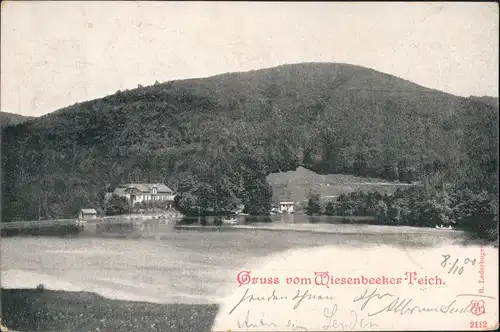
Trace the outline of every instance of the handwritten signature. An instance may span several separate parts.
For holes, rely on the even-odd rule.
[[[437,312],[435,313],[450,314],[470,314],[472,308],[470,302],[466,305],[461,307],[457,306],[457,299],[452,300],[447,303],[433,307],[426,307],[418,305],[413,305],[413,299],[411,298],[398,297],[390,293],[380,293],[377,287],[373,291],[365,290],[361,295],[357,296],[353,299],[354,303],[362,301],[361,312],[370,307],[371,310],[366,314],[369,316],[374,316],[385,312],[403,315],[407,314]],[[468,294],[459,294],[455,297],[472,296]],[[481,296],[487,298],[493,298],[488,296]]]
[[[378,327],[378,325],[364,319],[365,318],[358,319],[358,315],[356,311],[351,309],[350,312],[350,318],[348,323],[340,322],[335,319],[335,316],[338,311],[338,306],[335,304],[331,309],[327,308],[324,309],[324,315],[328,320],[327,324],[321,327],[325,330],[335,329],[337,330],[339,329],[343,331],[348,330],[355,330],[359,328],[363,329],[367,328],[371,328]]]
[[[272,291],[271,295],[267,296],[260,296],[249,293],[250,289],[248,287],[239,302],[229,311],[228,316],[232,313],[243,303],[249,303],[257,301],[261,302],[263,301],[270,302],[272,301],[273,303],[279,301],[288,300],[295,301],[293,308],[294,310],[298,308],[304,300],[326,300],[328,301],[335,300],[335,298],[331,296],[314,294],[309,292],[309,290],[302,291],[298,289],[293,297],[289,298],[288,296],[279,296],[275,290]]]
[[[345,331],[378,327],[378,325],[366,320],[363,318],[359,319],[356,311],[350,310],[349,322],[339,322],[335,317],[338,311],[338,307],[336,304],[331,308],[324,308],[324,316],[327,320],[326,324],[322,326],[323,330],[340,330]],[[251,319],[250,314],[252,313],[248,309],[243,322],[237,321],[238,328],[258,328],[262,327],[267,328],[276,329],[280,327],[280,325],[266,318],[264,313],[261,314],[260,319]],[[306,327],[296,322],[294,323],[289,318],[286,324],[282,326],[292,331],[309,331]]]
[[[276,294],[276,290],[273,290],[271,295],[269,296],[258,296],[253,294],[249,294],[250,289],[248,287],[242,297],[236,305],[230,310],[229,315],[234,312],[235,309],[240,306],[243,302],[247,302],[250,303],[254,301],[265,301],[269,302],[272,300],[273,302],[277,301],[286,300],[289,298],[286,296],[279,296]]]
[[[323,312],[326,322],[322,327],[323,330],[338,330],[345,331],[378,327],[378,324],[375,324],[363,318],[359,319],[357,311],[351,310],[350,309],[349,322],[341,322],[336,319],[336,315],[338,311],[338,307],[335,303],[332,308],[325,308]],[[280,325],[265,316],[265,312],[260,314],[260,319],[257,317],[251,317],[251,311],[247,310],[244,320],[241,323],[238,319],[237,324],[239,329],[244,328],[265,328],[276,329],[280,328]],[[281,326],[291,331],[307,331],[309,329],[297,322],[293,323],[291,319],[288,319],[286,324]]]
[[[335,299],[329,296],[313,294],[306,290],[297,290],[294,296],[280,296],[276,290],[265,296],[252,294],[248,287],[242,297],[229,313],[233,313],[241,304],[256,301],[263,304],[263,301],[272,303],[286,301],[294,303],[293,310],[297,309],[303,301],[314,300],[323,300],[331,303],[324,306],[323,315],[325,320],[322,326],[322,330],[361,330],[375,328],[379,325],[368,320],[372,317],[385,313],[404,315],[408,315],[433,313],[449,315],[472,315],[472,306],[470,300],[460,301],[465,297],[480,297],[495,300],[492,296],[474,294],[458,294],[450,301],[432,306],[422,306],[410,297],[399,296],[388,292],[383,292],[376,288],[367,288],[360,294],[352,299],[353,303],[360,304],[359,308],[350,308],[341,314],[337,314],[340,310],[338,304],[330,302]],[[257,314],[248,309],[243,320],[237,320],[238,328],[248,328],[276,330],[279,328],[294,331],[309,331],[305,325],[295,320],[280,316],[280,320],[267,316],[263,313]]]
[[[243,322],[237,321],[238,328],[257,328],[262,327],[277,328],[281,326],[271,321],[265,319],[265,314],[262,312],[261,317],[257,322],[251,322],[250,315],[250,310],[247,311],[245,318]],[[297,323],[293,323],[289,319],[287,323],[284,327],[293,331],[308,331],[307,328]]]

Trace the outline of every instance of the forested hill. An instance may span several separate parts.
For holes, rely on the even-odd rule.
[[[482,97],[471,96],[470,99],[487,104],[496,108],[499,108],[499,98],[497,97],[484,96]]]
[[[34,118],[32,117],[22,116],[22,115],[6,112],[0,111],[0,127],[4,127],[21,123],[23,123],[32,119]]]
[[[417,85],[405,80],[369,69],[346,64],[306,63],[240,73],[224,74],[208,78],[173,81],[116,93],[103,98],[73,105],[26,123],[7,128],[2,134],[2,211],[4,220],[37,218],[39,204],[47,217],[73,216],[81,206],[100,206],[107,182],[113,187],[121,182],[162,181],[179,192],[178,206],[184,212],[221,210],[243,202],[251,214],[266,213],[270,208],[271,190],[264,177],[271,172],[292,170],[300,165],[319,173],[343,173],[410,182],[438,173],[479,190],[493,185],[491,181],[497,169],[498,130],[496,124],[499,108],[476,99],[458,97]]]

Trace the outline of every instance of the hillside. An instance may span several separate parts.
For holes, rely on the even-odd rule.
[[[478,100],[458,97],[426,88],[384,73],[353,65],[325,63],[305,63],[239,73],[225,74],[207,78],[174,81],[117,93],[103,98],[73,105],[26,123],[6,128],[2,135],[2,211],[4,220],[37,218],[40,205],[43,214],[50,216],[73,216],[81,206],[100,206],[107,182],[113,187],[122,182],[142,182],[162,181],[180,193],[178,207],[185,212],[220,210],[244,203],[252,214],[268,213],[272,193],[265,177],[271,173],[288,171],[303,166],[319,174],[350,174],[361,177],[376,177],[391,181],[410,182],[438,173],[467,184],[475,190],[487,189],[495,193],[497,162],[498,130],[495,124],[498,117],[498,108]]]
[[[499,98],[497,97],[483,96],[481,97],[471,96],[470,99],[487,104],[494,107],[499,108]]]
[[[408,188],[411,184],[395,182],[391,182],[375,178],[356,177],[352,175],[338,174],[318,174],[302,167],[298,167],[297,170],[270,174],[267,179],[273,190],[273,201],[277,202],[282,201],[292,201],[296,202],[305,201],[309,198],[309,193],[317,193],[326,200],[332,200],[333,197],[337,197],[342,194],[348,194],[359,190],[365,192],[375,191],[382,194],[386,193],[391,194],[395,192],[398,188]]]
[[[0,111],[0,127],[4,127],[12,125],[20,124],[33,119],[33,117],[22,116],[22,115],[6,112]]]

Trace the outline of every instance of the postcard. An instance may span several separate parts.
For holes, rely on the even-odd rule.
[[[0,330],[23,332],[203,331],[218,332],[255,331],[482,331],[499,329],[498,119],[499,27],[498,4],[486,2],[229,2],[121,1],[3,1],[1,5],[0,192]]]

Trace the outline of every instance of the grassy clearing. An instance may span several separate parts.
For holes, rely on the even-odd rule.
[[[9,328],[18,331],[121,331],[210,331],[212,325],[218,310],[218,305],[192,305],[175,303],[169,304],[159,304],[108,299],[93,293],[83,292],[70,292],[46,290],[22,289],[1,289],[1,296],[3,324]]]

